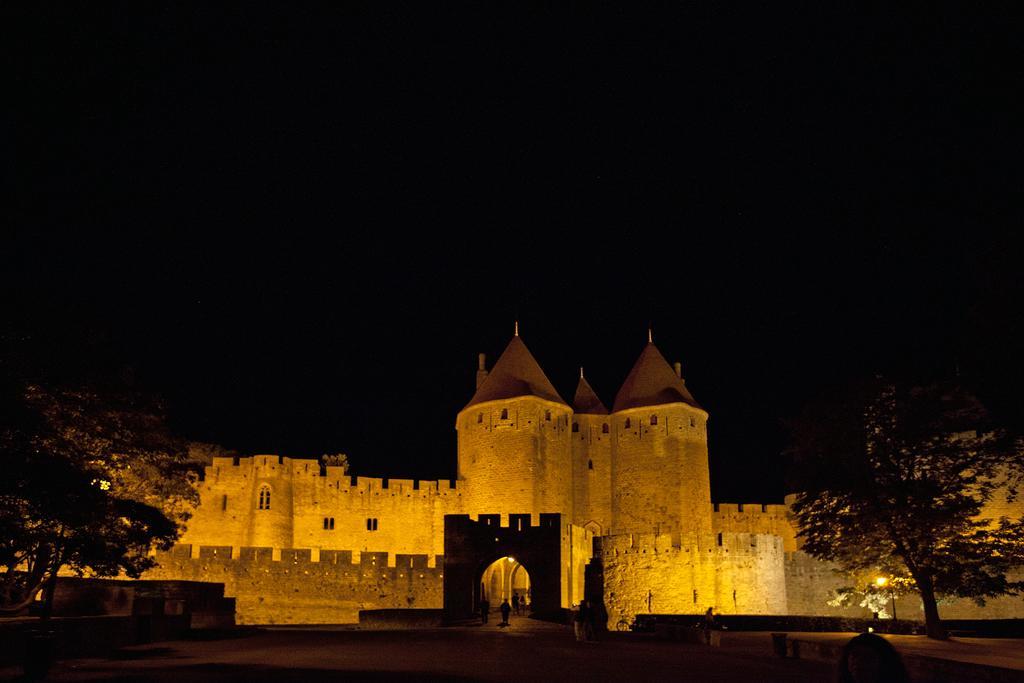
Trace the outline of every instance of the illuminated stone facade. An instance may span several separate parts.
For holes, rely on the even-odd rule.
[[[517,334],[489,372],[481,355],[475,395],[456,417],[458,478],[455,482],[350,477],[341,467],[321,467],[317,460],[262,455],[213,459],[200,485],[201,503],[180,544],[148,576],[225,582],[227,595],[236,597],[240,623],[343,623],[356,621],[358,610],[391,607],[442,608],[454,577],[444,578],[445,516],[495,525],[495,539],[525,538],[558,516],[560,542],[549,558],[520,548],[522,567],[547,586],[554,580],[561,608],[583,599],[585,566],[596,567],[611,626],[640,612],[702,614],[710,605],[725,614],[859,614],[863,610],[828,607],[829,593],[843,582],[828,566],[800,552],[787,505],[713,504],[710,497],[706,412],[687,390],[679,365],[670,366],[652,342],[645,347],[608,411],[582,375],[571,407],[559,395]],[[999,601],[998,616],[1024,615],[1020,597]],[[463,589],[477,601],[486,591],[481,568]],[[978,612],[958,603],[952,610],[959,616]],[[461,553],[460,576],[473,574]],[[487,566],[499,559],[483,553]]]

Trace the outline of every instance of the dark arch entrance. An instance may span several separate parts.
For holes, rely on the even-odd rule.
[[[560,514],[541,514],[539,526],[530,526],[530,515],[510,515],[510,525],[502,528],[499,515],[480,515],[477,521],[472,521],[468,515],[445,515],[444,596],[445,618],[451,622],[478,616],[482,599],[486,594],[493,610],[500,604],[505,588],[498,588],[502,595],[493,596],[494,584],[485,585],[485,580],[494,581],[493,565],[500,560],[511,566],[503,569],[504,586],[515,585],[516,574],[526,571],[533,617],[559,619],[563,607],[567,607],[568,593],[563,586],[562,564],[566,562]]]

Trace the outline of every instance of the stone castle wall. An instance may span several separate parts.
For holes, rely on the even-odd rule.
[[[980,517],[992,520],[993,525],[996,525],[1001,517],[1007,517],[1011,519],[1024,519],[1024,482],[1022,482],[1016,495],[1011,495],[1012,487],[1008,485],[1008,477],[1012,482],[1012,475],[1009,469],[1004,467],[997,472],[994,479],[998,486],[991,499],[981,510]]]
[[[616,412],[612,416],[612,534],[633,533],[672,533],[681,546],[693,545],[711,533],[710,503],[710,485],[706,428],[707,413],[682,403]]]
[[[787,551],[785,557],[785,570],[788,605],[787,613],[793,615],[806,615],[868,617],[872,616],[866,609],[859,606],[859,601],[847,606],[833,606],[828,604],[836,595],[836,590],[841,587],[854,585],[849,577],[838,572],[832,563],[819,560],[801,551]]]
[[[419,481],[348,476],[339,466],[321,469],[318,460],[259,455],[245,458],[214,458],[200,485],[201,504],[188,524],[181,542],[199,545],[242,547],[309,548],[346,548],[412,554],[443,554],[443,515],[463,513],[464,503],[463,489],[447,481]],[[260,509],[259,490],[269,486],[270,509]]]
[[[681,546],[674,544],[671,534],[628,534],[602,538],[600,560],[603,568],[605,602],[610,627],[614,628],[621,619],[631,623],[636,614],[649,613],[702,615],[709,606],[724,614],[784,614],[786,610],[786,586],[784,570],[784,552],[781,537],[763,534],[723,534],[720,545]]]
[[[335,624],[358,623],[358,610],[392,608],[441,608],[443,603],[443,561],[435,556],[334,550],[276,549],[267,547],[195,546],[180,543],[167,553],[157,553],[158,567],[145,572],[144,579],[173,579],[224,583],[225,596],[236,598],[236,618],[239,624]]]
[[[458,444],[458,480],[468,482],[464,511],[472,515],[495,513],[530,513],[535,524],[539,515],[545,513],[570,513],[573,509],[573,471],[571,459],[571,410],[565,405],[529,396],[482,403],[466,408],[457,418]]]
[[[771,534],[783,538],[785,552],[795,552],[798,547],[795,528],[789,512],[789,506],[782,504],[770,504],[750,503],[746,504],[726,503],[714,503],[712,510],[712,527],[714,532]]]

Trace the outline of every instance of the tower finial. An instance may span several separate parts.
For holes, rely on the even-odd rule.
[[[518,321],[517,319],[514,323],[514,336],[518,337],[519,335]]]
[[[653,343],[652,329],[649,325],[648,332],[648,343]]]
[[[584,377],[584,373],[582,365],[580,368],[580,379],[583,379]]]

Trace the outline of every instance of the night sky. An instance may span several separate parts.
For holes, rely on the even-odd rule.
[[[580,364],[608,406],[646,341],[648,324],[668,361],[680,360],[693,395],[709,411],[713,497],[721,501],[777,501],[783,496],[783,418],[845,381],[880,371],[924,379],[962,376],[1008,427],[1023,426],[1021,344],[1022,117],[1020,26],[990,8],[867,16],[833,9],[674,3],[671,10],[641,13],[634,3],[507,6],[368,3],[211,7],[207,3],[35,4],[1,10],[8,102],[1,115],[5,227],[2,324],[5,336],[28,336],[72,364],[95,365],[165,397],[176,432],[243,452],[306,456],[346,451],[357,474],[425,478],[455,477],[455,414],[472,396],[477,352],[496,360],[519,320],[523,338],[564,398],[571,401]]]

